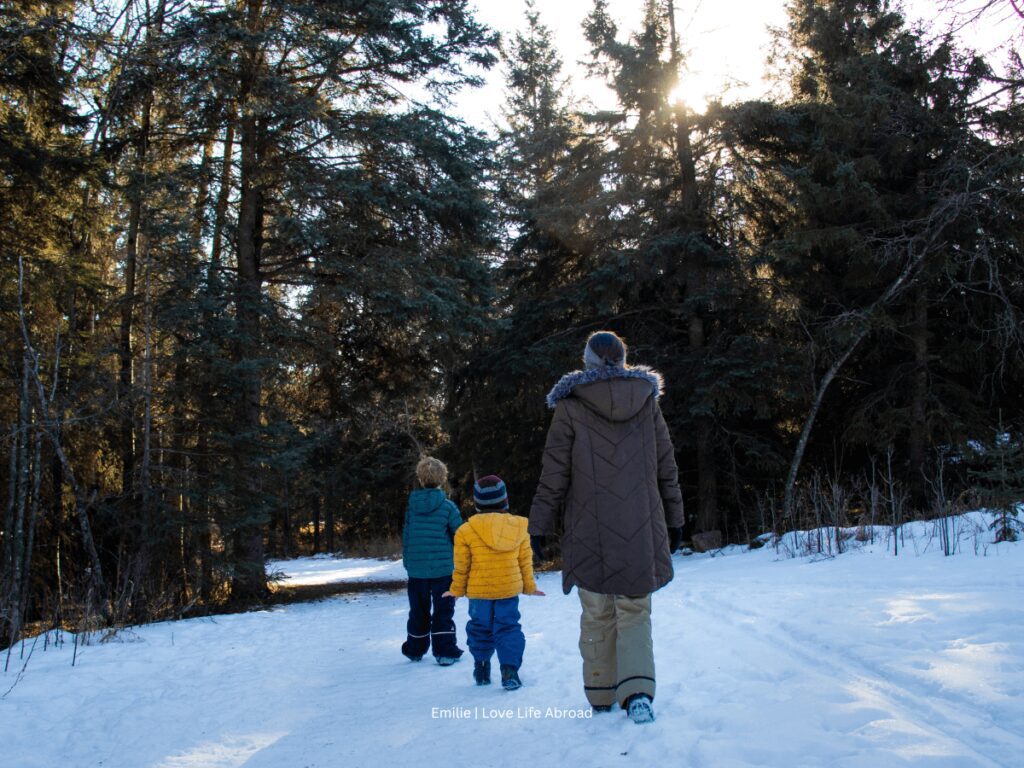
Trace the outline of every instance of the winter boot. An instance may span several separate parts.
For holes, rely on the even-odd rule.
[[[436,659],[437,664],[441,666],[450,666],[454,664],[460,660],[460,657],[455,657],[438,656]]]
[[[639,724],[651,723],[655,719],[653,711],[651,698],[647,695],[642,693],[631,695],[627,700],[626,705],[627,714],[634,723]]]
[[[488,685],[491,683],[490,672],[490,661],[475,661],[473,675],[476,685]]]
[[[518,689],[523,685],[518,675],[517,668],[510,665],[501,665],[500,669],[501,673],[503,688],[508,691],[513,691]]]

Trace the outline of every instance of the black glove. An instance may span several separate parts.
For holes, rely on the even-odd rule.
[[[668,529],[670,554],[675,553],[679,548],[683,540],[683,527],[669,527]]]
[[[530,542],[534,556],[538,562],[543,562],[545,559],[544,550],[546,537],[543,535],[530,535]]]

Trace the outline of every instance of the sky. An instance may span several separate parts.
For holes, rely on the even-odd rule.
[[[681,83],[679,96],[692,108],[700,112],[709,95],[723,94],[723,102],[766,95],[768,87],[764,79],[766,58],[771,41],[769,28],[785,25],[785,0],[676,0],[676,16],[680,39],[687,56],[687,71]],[[601,83],[586,80],[581,63],[590,56],[580,25],[593,6],[593,0],[541,0],[535,3],[543,23],[551,29],[565,64],[564,73],[572,78],[571,88],[577,97],[589,98],[598,107],[612,107],[611,96]],[[500,121],[504,92],[504,67],[500,65],[485,75],[486,83],[482,88],[466,91],[455,100],[455,109],[471,124],[484,129]],[[501,33],[506,46],[517,30],[525,26],[526,0],[474,0],[478,19]],[[1020,28],[1020,20],[1009,13],[965,26],[960,34],[967,43],[982,51],[990,51]],[[908,20],[922,21],[937,32],[953,20],[945,9],[953,0],[908,0],[904,3]],[[618,25],[621,39],[638,28],[642,14],[643,0],[608,0],[609,12]],[[981,0],[959,0],[968,6]]]

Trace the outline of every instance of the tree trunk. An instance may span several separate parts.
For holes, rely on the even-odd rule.
[[[713,436],[714,421],[707,417],[698,417],[695,421],[698,478],[697,487],[698,497],[696,521],[696,530],[709,532],[722,529],[718,506],[717,467]],[[696,170],[690,135],[690,119],[685,105],[676,105],[674,112],[676,153],[681,191],[682,226],[692,232],[703,233],[705,225],[697,193]],[[705,324],[698,302],[693,302],[688,324],[688,339],[691,356],[694,361],[701,361],[705,354],[706,342]],[[686,254],[687,292],[691,298],[701,296],[707,287],[707,269],[704,264],[696,263],[693,254]],[[682,70],[682,59],[675,18],[675,3],[670,0],[667,7],[670,36],[670,63],[677,75]]]
[[[17,555],[19,542],[15,532],[17,511],[20,505],[19,495],[20,487],[19,457],[22,452],[21,408],[19,407],[18,422],[11,427],[10,452],[8,458],[8,499],[3,532],[3,562],[0,571],[0,585],[4,590],[0,595],[0,629],[3,633],[8,647],[15,643],[18,630],[16,624],[14,607],[17,603]]]
[[[786,519],[790,520],[795,512],[795,488],[796,480],[814,422],[821,406],[828,388],[838,372],[863,339],[867,334],[866,326],[857,335],[841,356],[835,361],[822,378],[816,388],[810,409],[806,417],[790,466],[784,491],[783,513]]]
[[[292,539],[291,512],[291,507],[293,496],[293,489],[291,480],[286,480],[286,502],[284,505],[282,513],[282,546],[284,557],[288,558],[293,555],[294,549]]]
[[[249,102],[261,67],[261,52],[257,45],[249,44],[243,58],[241,84],[240,150],[241,154],[240,191],[237,238],[236,320],[237,327],[236,361],[238,365],[239,427],[244,433],[244,449],[236,450],[237,468],[243,487],[242,501],[246,519],[235,529],[235,575],[232,586],[232,595],[244,600],[263,597],[267,592],[264,560],[262,515],[254,511],[263,503],[256,488],[259,469],[259,452],[254,444],[260,431],[261,376],[254,364],[260,353],[260,307],[262,284],[259,262],[262,239],[263,209],[263,182],[259,177],[261,166],[262,127],[255,113],[256,105]],[[249,28],[256,32],[261,26],[262,3],[258,0],[249,0],[246,5]]]
[[[203,329],[208,333],[214,320],[214,302],[219,302],[222,296],[220,277],[228,209],[232,187],[235,126],[234,110],[225,129],[218,195],[214,207],[212,235],[204,289],[203,316]],[[195,472],[198,488],[197,514],[202,516],[198,523],[199,593],[204,604],[209,604],[213,597],[214,577],[213,528],[215,524],[209,490],[209,479],[213,473],[209,435],[213,422],[204,424],[202,419],[197,428]],[[210,359],[206,355],[201,360],[201,389],[197,394],[198,406],[201,415],[219,406],[213,405]]]
[[[235,117],[232,111],[225,133],[220,185],[217,200],[215,205],[213,230],[211,240],[210,259],[207,276],[207,290],[208,294],[212,292],[217,282],[222,259],[223,237],[227,222],[227,214],[232,184],[233,155],[234,151]]]
[[[697,450],[698,496],[696,523],[696,530],[702,532],[721,530],[721,524],[717,502],[717,479],[715,453],[712,439],[713,421],[704,415],[695,419]],[[700,359],[704,345],[704,324],[702,318],[695,314],[689,320],[689,342],[691,353],[695,359]]]
[[[23,354],[21,388],[19,394],[19,410],[17,450],[17,498],[13,529],[9,528],[5,530],[5,537],[9,537],[11,554],[9,603],[6,607],[8,612],[9,644],[14,645],[20,632],[20,607],[22,603],[22,592],[26,580],[24,567],[25,547],[24,539],[26,512],[29,494],[30,468],[30,445],[29,436],[32,431],[29,382],[30,368],[30,357],[27,351]]]
[[[957,195],[950,198],[934,215],[935,222],[926,237],[922,237],[918,249],[910,248],[910,256],[900,273],[881,295],[865,309],[855,314],[853,318],[859,320],[860,327],[840,357],[835,360],[818,385],[791,463],[784,492],[784,514],[788,519],[793,515],[795,503],[795,482],[810,433],[828,387],[838,372],[868,333],[870,329],[869,322],[880,309],[886,307],[897,297],[913,285],[913,279],[924,261],[934,250],[947,225],[955,219],[964,204],[963,195]]]
[[[145,186],[154,101],[153,92],[149,90],[143,100],[138,141],[129,196],[129,209],[124,270],[125,287],[122,301],[119,346],[119,386],[118,395],[121,408],[121,479],[123,499],[130,502],[134,495],[135,439],[133,384],[133,326],[136,297],[137,266],[142,230],[144,200],[146,195]],[[150,39],[162,32],[165,1],[161,0],[152,19],[146,19],[146,38]]]
[[[90,571],[88,580],[94,588],[93,593],[101,602],[101,612],[109,619],[110,613],[107,607],[106,592],[106,586],[101,563],[92,533],[91,526],[88,516],[88,509],[95,497],[94,491],[87,500],[81,493],[76,493],[76,515],[78,520],[84,548],[89,556],[90,566]]]
[[[207,208],[209,204],[209,194],[211,167],[213,163],[213,147],[214,141],[212,135],[207,135],[203,143],[203,150],[198,177],[198,184],[192,224],[190,231],[190,251],[198,260],[202,243],[203,227]]]
[[[143,185],[151,126],[152,96],[147,96],[143,105],[142,117],[130,198],[124,269],[124,293],[122,299],[119,350],[119,382],[118,397],[121,408],[121,474],[122,496],[126,501],[133,496],[133,479],[135,460],[134,427],[134,407],[132,391],[134,381],[132,336],[136,295],[137,265],[140,240],[143,202],[145,192]]]
[[[106,593],[106,586],[99,556],[96,548],[86,510],[95,496],[94,490],[88,503],[60,441],[61,429],[61,411],[54,412],[52,401],[47,398],[38,368],[39,357],[32,344],[24,303],[24,265],[20,254],[18,260],[18,301],[20,326],[25,350],[25,371],[31,374],[31,382],[34,387],[39,417],[38,428],[44,432],[63,468],[65,475],[75,494],[77,515],[81,529],[83,545],[91,563],[88,576],[89,592],[100,600],[100,608],[105,619],[109,622],[112,616]]]
[[[42,434],[37,430],[33,430],[32,496],[29,511],[28,529],[24,551],[21,583],[19,589],[20,598],[17,617],[19,628],[23,625],[28,612],[30,602],[31,570],[34,551],[34,542],[40,506],[40,497],[42,481]]]
[[[913,348],[914,371],[912,375],[910,427],[908,439],[908,477],[912,503],[921,511],[927,507],[926,454],[928,442],[927,417],[927,404],[929,393],[928,378],[928,311],[926,289],[922,286],[917,289],[913,306],[914,315],[910,330],[910,335]]]
[[[142,389],[141,460],[139,470],[139,482],[140,488],[138,512],[139,530],[139,539],[132,557],[132,565],[137,576],[134,580],[132,614],[145,620],[152,595],[152,586],[160,579],[161,563],[165,555],[158,546],[163,544],[158,533],[160,527],[155,523],[153,512],[152,485],[153,445],[153,381],[151,267],[147,246],[144,259],[142,308],[143,324]]]
[[[335,539],[334,535],[336,495],[335,480],[329,466],[328,469],[328,477],[325,478],[325,512],[324,516],[325,524],[326,551],[333,554],[335,547]]]
[[[318,492],[314,494],[313,523],[313,553],[316,554],[320,552],[320,531],[321,509],[321,497]]]
[[[199,573],[198,578],[198,592],[203,603],[208,604],[213,595],[213,530],[214,524],[207,476],[204,470],[209,466],[207,438],[204,427],[200,427],[200,432],[197,442],[196,450],[197,456],[196,481],[198,501],[194,508],[197,519],[196,551],[195,556],[198,560]]]
[[[5,533],[0,564],[0,583],[5,583],[9,579],[14,560],[12,545],[12,540],[7,532],[13,531],[15,512],[17,501],[17,464],[20,434],[17,423],[10,426],[10,448],[8,456],[8,496],[3,530]],[[0,595],[1,600],[7,596]]]
[[[132,403],[133,360],[132,330],[135,299],[136,267],[142,200],[141,191],[135,191],[130,205],[124,273],[125,284],[121,310],[120,338],[118,350],[119,358],[119,376],[118,399],[121,409],[120,443],[121,465],[121,495],[127,501],[132,495],[135,454],[134,437],[134,407]],[[140,148],[140,156],[145,153]]]

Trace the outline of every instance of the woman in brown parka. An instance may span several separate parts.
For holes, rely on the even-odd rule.
[[[606,330],[589,336],[584,355],[585,370],[564,375],[547,396],[547,404],[555,411],[547,436],[540,481],[532,504],[528,529],[537,551],[544,537],[555,533],[562,522],[563,591],[567,594],[576,585],[582,606],[580,646],[586,697],[595,711],[608,711],[616,700],[635,722],[652,722],[655,684],[651,620],[651,594],[673,579],[671,556],[681,541],[684,516],[673,445],[658,402],[662,389],[661,375],[647,367],[626,365],[626,348],[622,338]]]

